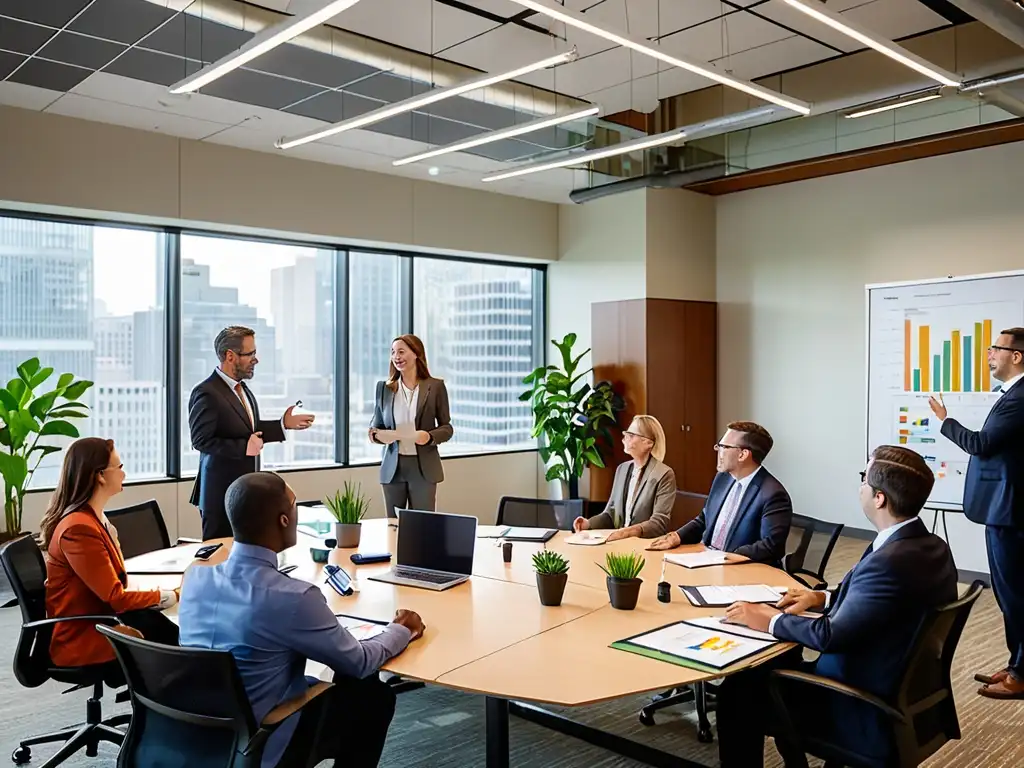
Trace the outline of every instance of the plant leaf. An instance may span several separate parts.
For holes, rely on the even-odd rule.
[[[74,410],[67,410],[62,408],[49,412],[47,415],[48,418],[74,418],[83,419],[88,418],[88,414]]]
[[[40,368],[40,362],[38,358],[30,358],[17,367],[17,372],[20,378],[25,384],[29,384],[32,378]]]
[[[5,389],[0,389],[0,402],[7,411],[16,411],[19,407],[18,399],[11,393]]]
[[[13,379],[7,383],[6,391],[13,396],[16,402],[16,407],[20,406],[22,399],[27,391],[27,387],[24,381],[20,379]]]
[[[76,400],[82,396],[89,388],[93,386],[93,382],[82,380],[75,382],[66,388],[63,396],[70,400]]]
[[[28,410],[35,418],[40,419],[46,418],[48,414],[59,394],[59,392],[55,390],[33,400],[28,406]]]
[[[50,421],[43,425],[39,433],[41,436],[52,435],[62,435],[77,439],[80,435],[78,428],[69,422],[61,420],[54,421]]]
[[[41,452],[42,456],[41,458],[53,453],[59,452],[64,449],[58,446],[42,445],[35,445],[28,453],[29,456],[36,452]]]
[[[51,367],[47,367],[42,369],[32,377],[28,387],[33,390],[37,388],[51,376],[54,369]]]
[[[60,375],[56,388],[62,391],[68,387],[74,380],[74,374],[70,373],[64,373]]]
[[[18,454],[0,453],[0,472],[7,486],[16,490],[20,496],[27,478],[28,470],[27,461],[25,457]]]

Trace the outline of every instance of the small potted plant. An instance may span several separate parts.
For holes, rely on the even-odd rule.
[[[567,575],[569,567],[568,561],[560,554],[554,551],[544,550],[534,554],[532,558],[536,574],[536,580],[541,604],[545,606],[557,606],[561,604],[562,599],[567,580]]]
[[[361,534],[361,521],[368,509],[370,502],[361,494],[361,487],[345,481],[343,489],[338,491],[332,496],[327,496],[324,500],[325,505],[335,519],[335,537],[337,541],[336,548],[355,548],[359,546]]]
[[[604,566],[598,564],[607,575],[606,582],[610,601],[613,608],[624,610],[633,610],[637,602],[642,581],[638,577],[645,563],[643,556],[635,552],[627,554],[609,552],[606,556],[606,562]]]

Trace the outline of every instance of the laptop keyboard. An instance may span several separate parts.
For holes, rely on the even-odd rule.
[[[451,581],[456,577],[444,574],[426,573],[397,566],[394,570],[395,575],[399,577],[428,583],[441,584]]]

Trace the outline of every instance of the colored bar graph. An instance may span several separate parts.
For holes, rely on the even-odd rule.
[[[982,338],[983,324],[976,322],[974,325],[974,372],[973,380],[974,384],[974,391],[980,391],[982,379]]]
[[[933,389],[931,390],[926,389],[926,391],[935,391],[941,389],[942,355],[933,355],[933,370],[932,385]]]
[[[913,371],[913,391],[917,392],[921,392],[921,373],[920,369],[915,368]]]
[[[968,392],[972,392],[972,373],[973,367],[972,344],[972,336],[967,335],[963,339],[963,391]]]
[[[919,365],[921,376],[921,385],[922,391],[930,391],[929,364],[930,327],[926,325],[921,325],[919,329],[918,349]]]
[[[992,343],[992,320],[986,319],[983,323],[983,340],[979,347],[978,355],[987,354],[988,349]],[[982,392],[988,392],[992,390],[991,379],[991,373],[988,367],[987,360],[981,366],[981,374],[980,383],[978,389]]]
[[[961,334],[959,330],[952,331],[952,341],[951,345],[952,357],[951,363],[952,373],[951,391],[956,392],[962,391],[961,378],[961,364],[960,360],[961,346]]]
[[[942,382],[941,391],[946,392],[951,391],[951,342],[947,340],[943,341],[942,364]]]

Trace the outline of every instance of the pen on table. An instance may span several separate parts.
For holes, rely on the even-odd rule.
[[[661,568],[661,573],[659,581],[664,583],[665,579],[666,559],[664,555],[663,558]]]

